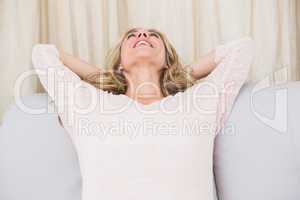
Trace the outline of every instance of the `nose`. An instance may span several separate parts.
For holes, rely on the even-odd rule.
[[[149,36],[147,32],[143,31],[142,31],[138,33],[138,38],[143,37],[148,38],[148,36]]]

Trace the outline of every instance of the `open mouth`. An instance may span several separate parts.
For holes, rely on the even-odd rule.
[[[142,46],[147,46],[153,48],[153,45],[150,43],[144,40],[142,40],[136,43],[135,44],[133,47],[134,48]]]

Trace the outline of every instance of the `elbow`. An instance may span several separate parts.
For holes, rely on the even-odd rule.
[[[250,60],[249,62],[253,61],[255,53],[255,42],[253,38],[249,36],[245,37],[240,40],[240,44],[236,50],[236,51],[240,52],[244,52],[241,54],[246,55],[247,58],[248,56]]]
[[[255,47],[255,43],[253,38],[249,36],[245,37],[241,40],[242,45],[240,46],[244,49],[246,49],[250,51],[250,52],[254,52]]]

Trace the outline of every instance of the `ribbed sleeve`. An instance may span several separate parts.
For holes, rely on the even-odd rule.
[[[219,97],[217,114],[216,118],[218,127],[217,132],[223,127],[231,111],[236,98],[241,88],[246,81],[248,77],[250,69],[254,56],[254,41],[249,37],[245,37],[239,39],[222,44],[218,46],[215,51],[215,56],[214,61],[218,64],[214,70],[206,77],[206,80],[211,82],[218,89]]]

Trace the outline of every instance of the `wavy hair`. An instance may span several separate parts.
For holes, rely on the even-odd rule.
[[[160,88],[162,93],[164,97],[169,95],[173,95],[177,93],[185,90],[195,84],[196,80],[191,76],[191,68],[183,66],[177,53],[175,49],[164,34],[154,29],[151,29],[152,31],[157,33],[161,38],[164,44],[166,55],[165,62],[168,68],[163,68],[160,73],[159,82],[160,80]],[[98,72],[90,74],[86,77],[83,80],[102,90],[107,91],[114,94],[125,94],[128,87],[128,83],[125,77],[120,69],[121,57],[121,47],[122,43],[127,36],[135,28],[132,28],[125,32],[116,46],[109,51],[106,57],[106,69],[102,69]]]

